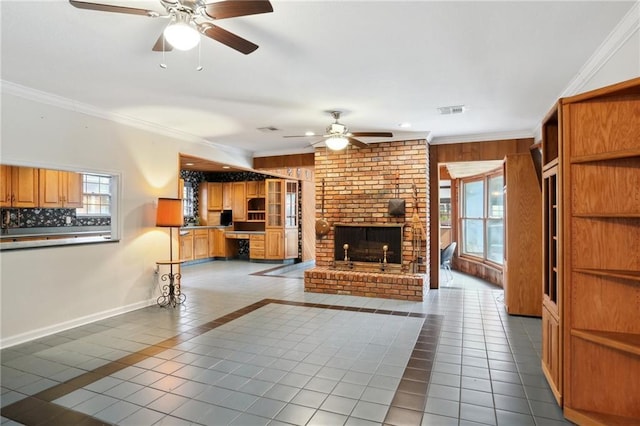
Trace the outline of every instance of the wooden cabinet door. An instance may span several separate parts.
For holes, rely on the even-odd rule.
[[[192,260],[194,259],[193,246],[194,238],[192,233],[188,233],[188,234],[180,236],[180,250],[179,255],[180,253],[179,259],[185,261]]]
[[[278,260],[284,259],[284,229],[266,229],[265,234],[265,259]]]
[[[12,166],[0,165],[0,207],[11,207],[11,202],[12,188],[11,184],[12,178]]]
[[[285,232],[284,251],[285,249],[284,257],[287,259],[298,258],[298,229],[287,229]]]
[[[209,229],[208,232],[209,233],[208,240],[208,256],[211,257],[215,257],[216,255],[216,230],[214,229]]]
[[[258,181],[247,181],[246,184],[246,198],[248,199],[257,198],[258,196]]]
[[[233,222],[242,222],[246,221],[246,213],[247,209],[246,202],[246,187],[245,182],[233,182],[232,217]]]
[[[193,253],[194,259],[203,259],[208,257],[209,251],[209,233],[207,229],[202,230],[197,230],[194,232]]]
[[[228,257],[227,248],[227,242],[225,236],[225,229],[214,229],[215,238],[214,245],[214,257]]]
[[[62,202],[61,198],[62,190],[61,185],[60,170],[41,169],[39,175],[39,207],[44,208],[51,208],[62,207]]]
[[[208,210],[213,211],[221,211],[223,208],[223,187],[222,183],[216,182],[207,182],[208,202]]]
[[[223,210],[231,210],[233,206],[233,186],[231,182],[224,182],[222,185],[223,206]]]
[[[63,207],[68,208],[82,208],[83,206],[82,174],[73,172],[62,172],[61,176],[63,180],[62,190],[63,188]]]
[[[12,206],[14,207],[33,208],[38,207],[38,179],[39,171],[37,168],[25,167],[12,167],[12,178],[11,182],[12,190]]]

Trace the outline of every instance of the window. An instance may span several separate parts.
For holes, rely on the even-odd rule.
[[[185,182],[183,190],[183,216],[190,218],[194,217],[194,193],[193,186],[191,182]]]
[[[83,207],[76,209],[76,214],[80,216],[111,216],[111,199],[112,195],[111,186],[111,176],[88,174],[82,174]]]
[[[462,254],[476,257],[499,264],[503,264],[504,246],[504,232],[503,217],[504,213],[503,192],[503,177],[501,173],[494,174],[462,181],[461,196],[461,212]]]
[[[451,180],[440,180],[439,197],[439,205],[440,223],[440,227],[451,227]]]

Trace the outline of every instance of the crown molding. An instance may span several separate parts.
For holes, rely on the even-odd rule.
[[[572,96],[581,93],[584,89],[585,85],[606,65],[611,58],[632,36],[640,30],[640,1],[636,1],[632,7],[581,68],[558,98]]]
[[[2,92],[11,95],[43,104],[52,106],[106,120],[164,136],[188,142],[202,144],[208,147],[215,148],[230,154],[242,156],[246,158],[251,158],[252,154],[250,151],[213,142],[191,134],[153,123],[127,116],[107,111],[88,104],[83,103],[70,99],[24,86],[5,80],[0,80],[0,87]]]
[[[488,133],[438,137],[434,137],[430,143],[432,145],[439,145],[459,143],[481,142],[499,140],[534,138],[534,133],[530,130],[522,130],[518,131]]]
[[[555,106],[557,99],[578,94],[583,91],[584,87],[624,44],[635,34],[640,30],[640,0],[637,0],[628,12],[601,44],[587,61],[581,68],[565,89],[561,92],[547,109],[548,112]],[[541,140],[542,136],[542,118],[533,130],[536,140]]]

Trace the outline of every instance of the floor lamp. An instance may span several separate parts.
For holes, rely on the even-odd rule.
[[[170,272],[161,276],[161,281],[169,281],[168,285],[164,285],[162,289],[162,295],[158,298],[157,303],[163,307],[169,305],[174,306],[185,301],[186,297],[180,290],[180,273],[174,273],[173,266],[182,262],[173,259],[173,237],[172,232],[174,227],[179,227],[183,226],[183,220],[182,199],[164,198],[158,198],[157,209],[156,227],[169,227],[170,231],[170,256],[169,261],[160,261],[156,263],[159,265],[170,265]]]

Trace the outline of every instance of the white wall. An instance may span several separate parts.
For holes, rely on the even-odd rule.
[[[243,167],[251,166],[251,158],[194,141],[187,141],[159,134],[8,93],[3,85],[2,99],[1,162],[6,164],[29,165],[53,168],[111,172],[121,175],[120,226],[120,241],[115,243],[4,251],[0,252],[0,296],[1,346],[5,347],[91,321],[154,303],[159,291],[154,273],[155,261],[169,258],[169,234],[167,229],[155,227],[155,200],[159,197],[176,197],[178,190],[178,152],[229,163]]]

